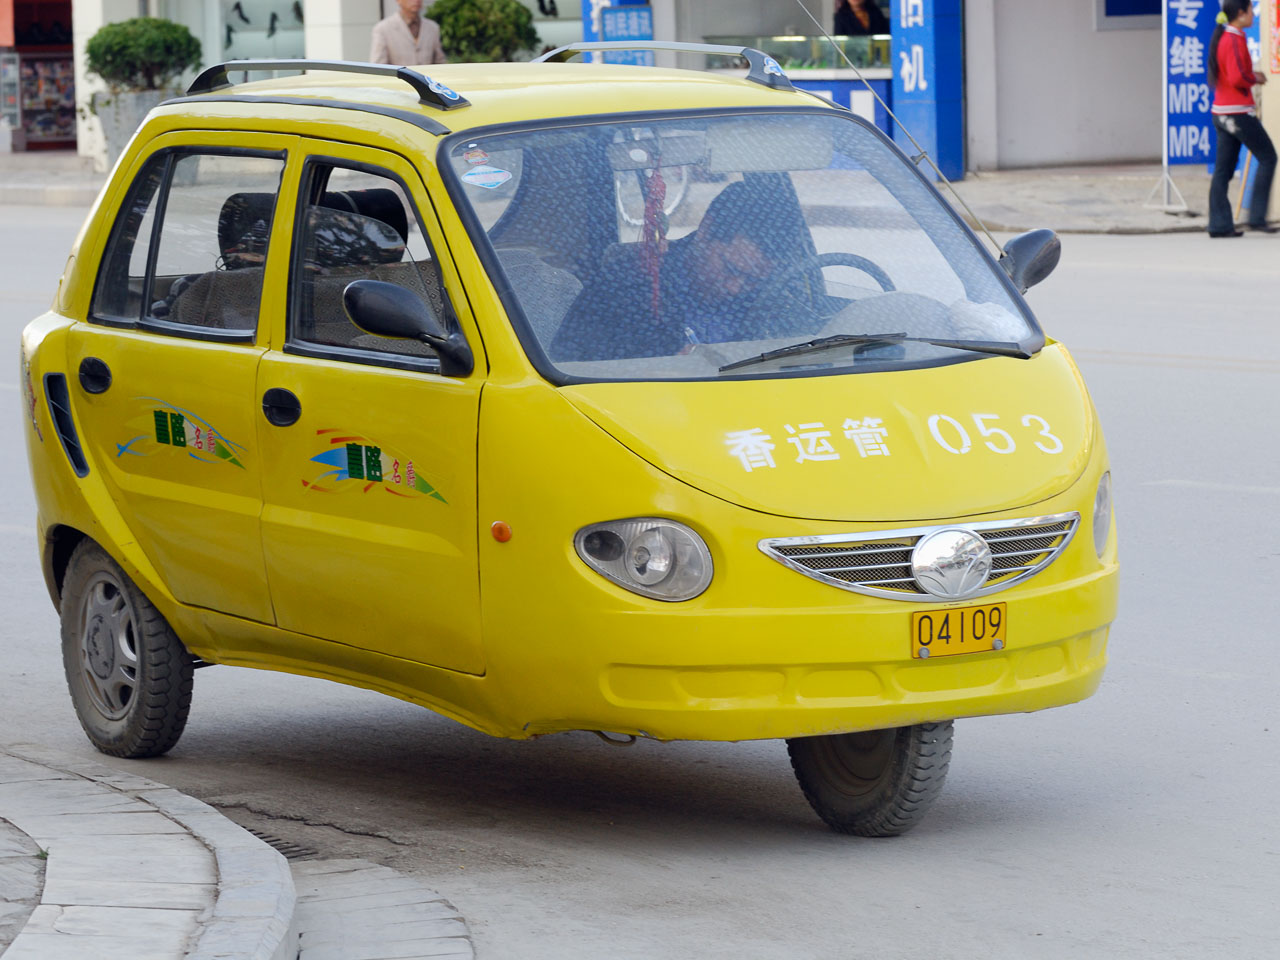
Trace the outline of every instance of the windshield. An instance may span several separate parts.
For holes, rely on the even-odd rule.
[[[880,370],[982,357],[989,352],[1028,356],[1043,344],[1042,334],[969,233],[895,151],[872,129],[847,117],[819,112],[757,113],[549,126],[455,138],[446,145],[453,189],[473,215],[473,228],[484,232],[502,274],[496,278],[530,357],[552,379],[691,379]]]

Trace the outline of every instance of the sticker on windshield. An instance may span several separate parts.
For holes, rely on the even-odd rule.
[[[468,164],[475,165],[487,164],[490,158],[488,154],[482,149],[475,146],[467,148],[463,153],[462,157]]]
[[[370,438],[337,428],[317,429],[317,437],[327,439],[328,446],[310,459],[314,463],[327,468],[312,480],[302,479],[303,486],[318,492],[335,492],[345,490],[358,490],[366,494],[377,486],[391,494],[409,498],[429,497],[444,503],[448,502],[421,473],[419,467],[412,458],[384,447]]]
[[[136,432],[130,439],[123,443],[116,442],[116,457],[134,456],[143,457],[166,453],[179,453],[203,463],[212,464],[226,464],[246,469],[240,459],[245,453],[245,447],[228,439],[215,427],[199,415],[158,398],[144,397],[137,399],[147,404],[147,408],[129,421],[128,425]]]
[[[475,166],[461,175],[461,179],[468,184],[488,189],[498,188],[512,178],[512,174],[506,170],[482,164]]]

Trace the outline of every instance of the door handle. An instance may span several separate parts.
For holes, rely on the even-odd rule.
[[[81,360],[78,373],[80,385],[85,392],[91,394],[102,394],[108,390],[112,382],[112,374],[107,364],[99,358],[89,356]]]
[[[265,417],[272,424],[276,426],[288,426],[294,424],[301,416],[301,405],[296,395],[287,389],[279,388],[271,388],[266,391],[263,396],[262,406]]]

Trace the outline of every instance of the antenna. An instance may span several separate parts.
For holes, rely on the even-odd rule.
[[[797,4],[844,61],[850,67],[890,118],[904,133],[917,153],[909,159],[913,164],[918,166],[921,160],[926,160],[939,180],[944,183],[949,191],[998,252],[1003,256],[1003,251],[983,222],[972,210],[958,193],[950,181],[941,171],[927,152],[916,140],[906,126],[902,123],[863,75],[861,71],[835,42],[801,0],[796,0]]]

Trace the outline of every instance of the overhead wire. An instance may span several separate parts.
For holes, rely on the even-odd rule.
[[[906,126],[897,117],[889,106],[865,77],[857,66],[827,32],[819,21],[801,0],[796,0],[797,4],[844,61],[854,72],[897,127],[902,130],[916,152],[911,158],[912,163],[918,166],[921,160],[926,160],[938,179],[945,184],[951,194],[998,252],[1003,253],[1002,249],[983,222],[972,210],[955,189],[952,183],[942,172],[927,151],[919,144]]]

